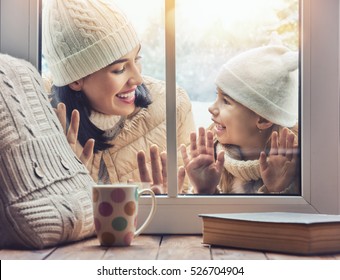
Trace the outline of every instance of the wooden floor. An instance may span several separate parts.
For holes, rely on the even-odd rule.
[[[47,249],[30,251],[28,250],[0,250],[0,260],[7,260],[19,259],[24,260],[51,260],[56,259],[61,260],[99,260],[103,259],[110,260],[207,260],[282,260],[305,259],[317,259],[340,260],[340,254],[316,256],[299,256],[266,252],[231,249],[232,248],[221,248],[202,244],[202,236],[198,235],[141,235],[135,239],[130,247],[111,248],[99,246],[97,239],[93,238],[67,245]]]

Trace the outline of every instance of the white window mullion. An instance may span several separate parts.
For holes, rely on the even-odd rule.
[[[176,125],[176,73],[175,50],[175,0],[165,0],[165,44],[166,66],[166,104],[167,144],[167,154],[168,192],[168,197],[177,197],[177,148]]]

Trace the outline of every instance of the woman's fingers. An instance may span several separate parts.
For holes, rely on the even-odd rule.
[[[163,182],[162,178],[160,158],[158,146],[156,145],[152,145],[150,148],[150,155],[152,172],[153,184],[157,185],[161,185]]]
[[[167,190],[167,153],[165,151],[160,154],[160,155],[162,170],[163,185],[165,189],[166,192]]]
[[[142,182],[149,182],[152,184],[151,189],[154,190],[155,194],[160,194],[167,193],[167,156],[166,152],[159,153],[159,149],[155,144],[150,147],[151,171],[151,177],[146,164],[146,159],[145,152],[141,150],[137,154],[138,170],[139,168],[140,180]]]
[[[92,157],[95,143],[94,139],[89,139],[85,144],[82,150],[77,151],[76,147],[77,145],[79,128],[80,116],[78,110],[73,110],[71,116],[70,124],[68,130],[66,130],[66,107],[64,103],[59,103],[55,111],[63,129],[69,143],[72,149],[77,155],[84,165],[87,166],[88,162]]]
[[[152,182],[148,169],[147,170],[145,155],[144,151],[139,151],[137,154],[137,160],[140,177],[141,182]]]
[[[178,175],[176,176],[178,176],[177,180],[178,184],[178,192],[180,195],[183,191],[183,188],[185,176],[186,175],[185,170],[186,169],[182,166],[180,166],[178,170]]]
[[[83,150],[80,156],[80,159],[82,163],[83,163],[86,167],[92,157],[94,149],[95,141],[94,139],[89,139],[85,144],[83,148]]]
[[[57,106],[57,108],[55,110],[56,113],[60,123],[63,129],[65,135],[67,134],[66,131],[66,107],[64,103],[59,103]]]
[[[69,144],[73,147],[76,145],[77,141],[79,126],[80,117],[79,112],[78,110],[73,110],[71,115],[71,119],[69,128],[67,132],[67,139]]]

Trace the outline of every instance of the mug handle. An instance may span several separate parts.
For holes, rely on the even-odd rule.
[[[138,197],[139,197],[143,194],[149,194],[151,195],[152,203],[151,209],[149,214],[144,223],[140,226],[138,230],[135,231],[134,237],[138,236],[149,224],[151,221],[155,213],[156,209],[156,200],[154,192],[150,189],[144,189],[138,191]]]

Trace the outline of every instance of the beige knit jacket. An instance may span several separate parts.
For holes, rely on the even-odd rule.
[[[126,119],[124,127],[116,138],[112,141],[113,147],[95,154],[90,162],[88,168],[93,179],[97,182],[101,159],[103,159],[108,171],[111,183],[118,182],[125,182],[129,179],[140,181],[136,155],[137,152],[141,150],[145,151],[147,158],[146,158],[149,170],[151,165],[150,162],[149,152],[151,144],[157,144],[160,151],[166,150],[166,114],[165,109],[166,105],[165,82],[149,77],[144,77],[144,83],[150,92],[152,100],[152,104],[146,109],[137,108],[135,112]],[[191,104],[187,93],[181,88],[177,87],[177,145],[184,144],[188,145],[190,142],[190,132],[195,130]],[[96,116],[95,124],[100,127],[106,125],[98,123],[100,116]],[[182,158],[178,152],[178,166],[183,165]],[[187,183],[182,190],[186,191]],[[102,122],[107,122],[103,116]]]

